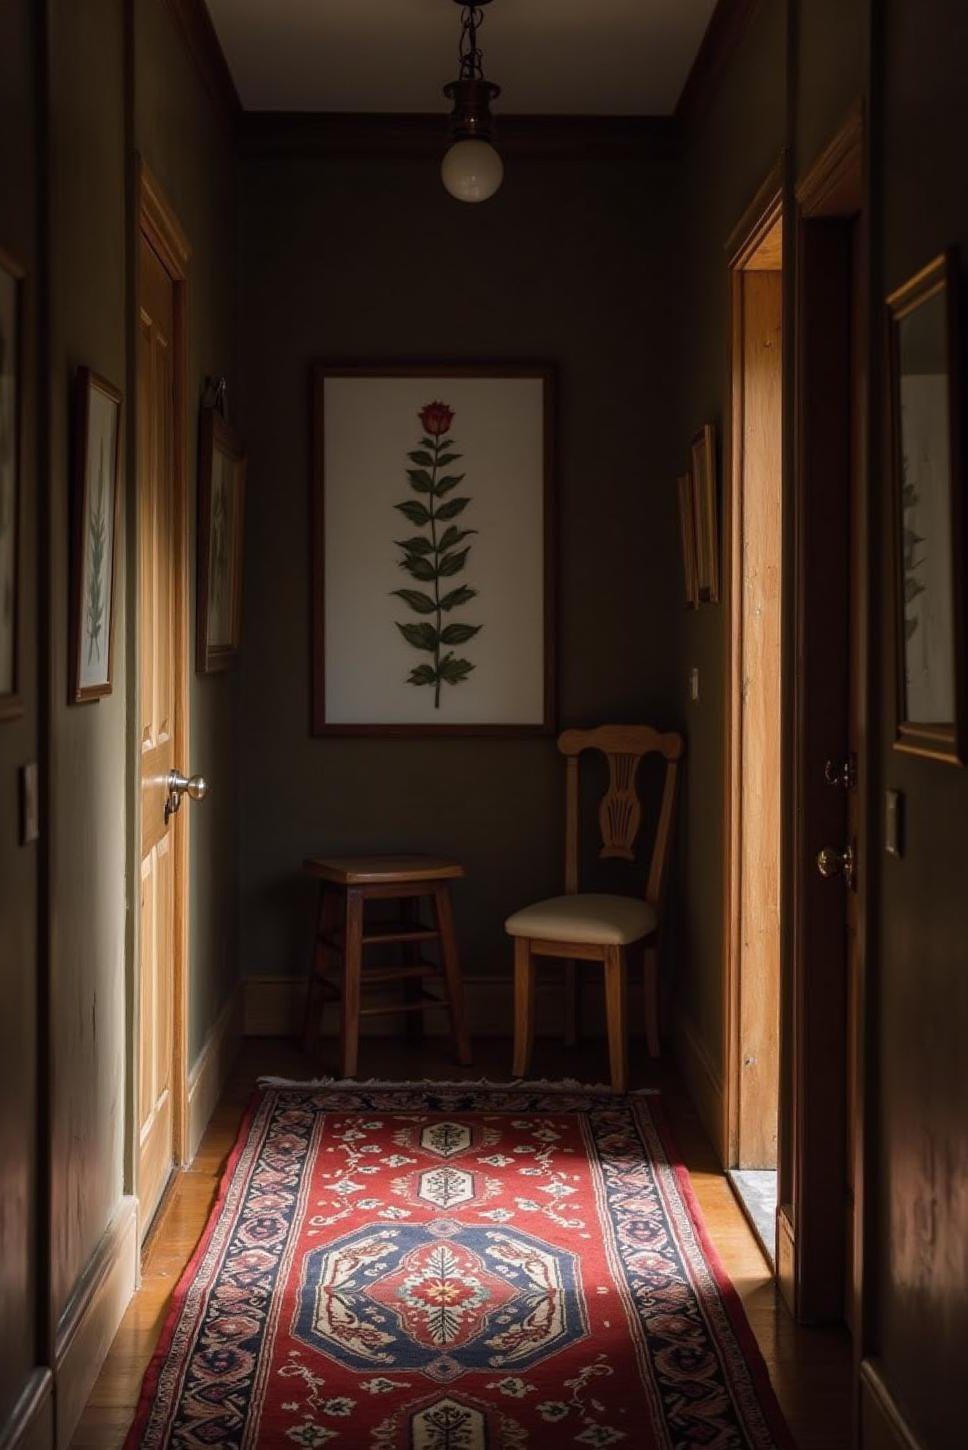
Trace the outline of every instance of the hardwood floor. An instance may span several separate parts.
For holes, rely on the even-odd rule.
[[[630,1055],[632,1087],[662,1087],[678,1143],[715,1246],[741,1297],[799,1450],[848,1450],[850,1443],[851,1355],[849,1338],[844,1331],[804,1329],[795,1325],[780,1302],[767,1265],[678,1080],[670,1068],[652,1063],[638,1043]],[[122,1444],[136,1406],[143,1374],[164,1323],[170,1296],[207,1220],[227,1156],[234,1143],[239,1122],[259,1075],[270,1074],[299,1078],[336,1072],[335,1043],[324,1043],[325,1060],[311,1065],[291,1042],[248,1038],[193,1164],[174,1178],[145,1251],[141,1288],[131,1302],[72,1441],[75,1450],[112,1450]],[[427,1038],[421,1045],[376,1037],[362,1042],[360,1077],[508,1080],[511,1046],[506,1040],[477,1040],[473,1068],[456,1068],[446,1038]],[[536,1042],[532,1077],[574,1077],[586,1082],[608,1080],[605,1042],[592,1042],[567,1050],[553,1041]]]

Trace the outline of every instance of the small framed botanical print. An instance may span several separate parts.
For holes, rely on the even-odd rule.
[[[701,601],[716,602],[719,598],[719,556],[716,465],[716,436],[713,424],[706,424],[692,441],[692,471],[695,506],[697,568],[699,596]]]
[[[120,391],[86,367],[77,373],[75,403],[73,534],[70,681],[70,700],[79,704],[112,693],[112,652],[119,500],[120,428],[122,396]]]
[[[21,714],[18,671],[20,662],[19,565],[21,486],[22,328],[22,291],[24,270],[0,248],[0,721]]]
[[[196,649],[196,670],[202,674],[223,671],[236,661],[240,642],[244,497],[246,462],[240,439],[221,414],[213,408],[203,408],[200,425],[198,489],[198,575]]]

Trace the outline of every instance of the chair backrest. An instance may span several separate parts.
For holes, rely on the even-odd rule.
[[[678,781],[678,764],[684,752],[683,736],[674,732],[660,732],[648,726],[605,725],[586,730],[572,729],[561,733],[556,744],[566,759],[565,891],[571,895],[579,891],[580,823],[579,758],[585,750],[596,750],[606,757],[609,783],[600,803],[598,815],[602,844],[599,856],[635,860],[634,844],[642,821],[642,806],[637,787],[638,767],[644,755],[661,754],[666,762],[659,815],[644,898],[658,910],[663,898]]]

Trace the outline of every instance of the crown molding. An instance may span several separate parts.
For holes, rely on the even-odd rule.
[[[761,0],[718,0],[695,59],[686,80],[674,113],[675,119],[684,135],[693,129],[706,111],[710,97],[750,22],[760,6]]]
[[[444,113],[396,114],[371,113],[244,112],[240,121],[241,153],[247,157],[318,157],[367,160],[421,158],[441,153],[448,143],[447,117]],[[508,115],[496,118],[495,139],[503,154],[565,160],[658,159],[677,154],[678,130],[673,117]]]
[[[206,88],[231,126],[236,127],[243,113],[241,102],[213,23],[204,0],[165,0],[166,7],[177,31]]]

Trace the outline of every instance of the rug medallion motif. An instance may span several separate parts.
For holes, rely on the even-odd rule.
[[[668,1160],[657,1099],[617,1099],[594,1090],[480,1086],[338,1085],[266,1088],[244,1126],[205,1239],[179,1287],[127,1447],[303,1447],[307,1450],[535,1450],[554,1445],[652,1450],[786,1450],[790,1443],[748,1326],[702,1232],[685,1175]]]

